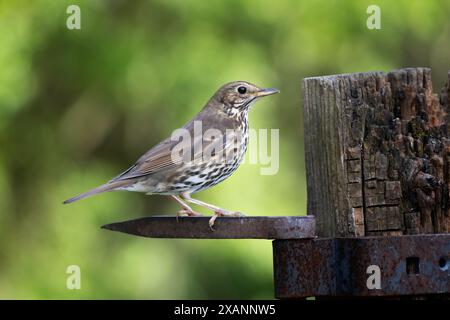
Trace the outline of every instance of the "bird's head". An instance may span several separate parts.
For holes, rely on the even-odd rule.
[[[262,89],[253,84],[243,81],[235,81],[224,85],[217,91],[213,98],[217,102],[223,107],[225,112],[231,116],[239,114],[243,112],[247,112],[253,103],[261,98],[274,94],[279,93],[279,90],[270,88]]]

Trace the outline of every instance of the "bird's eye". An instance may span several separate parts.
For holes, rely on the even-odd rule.
[[[238,87],[237,91],[241,94],[245,94],[247,90],[247,88],[243,86],[239,86],[241,87]]]

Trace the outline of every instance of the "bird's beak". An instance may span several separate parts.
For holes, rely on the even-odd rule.
[[[275,94],[281,92],[277,89],[271,88],[264,88],[266,89],[262,89],[257,92],[256,91],[256,96],[259,97],[261,97]]]

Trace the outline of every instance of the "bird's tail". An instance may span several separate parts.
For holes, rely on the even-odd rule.
[[[112,191],[129,183],[125,181],[114,181],[116,182],[111,182],[107,183],[76,196],[72,198],[68,199],[63,202],[65,204],[71,203],[90,196],[100,193],[110,191]]]

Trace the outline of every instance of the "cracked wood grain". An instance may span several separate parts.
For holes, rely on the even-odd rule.
[[[428,233],[447,233],[450,228],[450,159],[449,98],[450,86],[448,82],[439,95],[433,92],[430,68],[406,68],[387,73],[376,72],[349,74],[307,78],[302,82],[305,129],[305,149],[308,191],[308,213],[316,215],[318,235],[330,237],[343,236],[392,235]]]

